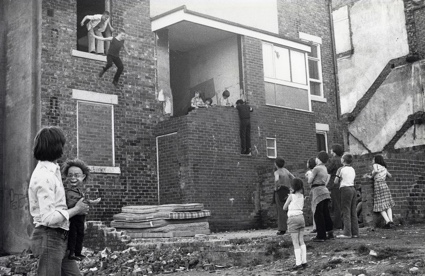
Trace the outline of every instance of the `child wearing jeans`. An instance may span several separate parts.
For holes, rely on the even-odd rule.
[[[72,208],[81,198],[85,198],[85,202],[92,204],[97,204],[101,199],[99,198],[95,200],[90,200],[85,196],[83,182],[86,182],[89,176],[90,171],[86,163],[78,159],[71,160],[67,160],[64,164],[62,170],[63,175],[66,177],[69,187],[65,188],[66,196],[66,201],[68,208]],[[81,254],[83,245],[85,222],[85,215],[76,215],[70,219],[70,224],[68,240],[68,246],[69,252],[68,259],[80,261],[86,256]]]
[[[357,214],[357,193],[354,184],[356,174],[354,169],[351,165],[353,160],[353,156],[349,153],[345,153],[341,159],[341,163],[344,165],[337,171],[334,183],[340,185],[341,203],[341,210],[343,222],[343,234],[336,237],[338,238],[357,238],[359,233],[358,219]]]
[[[294,247],[294,251],[296,262],[295,267],[294,265],[293,270],[304,269],[307,265],[307,257],[306,246],[304,242],[304,234],[305,222],[303,214],[304,200],[304,196],[303,181],[298,178],[294,178],[292,181],[291,187],[293,191],[288,197],[284,205],[283,209],[288,211],[288,231],[291,235],[292,241]]]

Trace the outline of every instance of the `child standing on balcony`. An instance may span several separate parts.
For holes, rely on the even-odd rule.
[[[307,257],[306,246],[304,242],[304,234],[305,222],[303,214],[304,200],[304,196],[303,181],[298,178],[294,178],[291,185],[292,193],[288,197],[283,207],[284,210],[288,210],[288,231],[291,235],[292,241],[294,247],[294,251],[296,262],[295,266],[292,269],[295,270],[303,269],[307,267]]]
[[[72,208],[81,198],[85,198],[85,201],[90,204],[95,204],[99,203],[101,199],[91,200],[87,198],[84,191],[83,182],[85,183],[89,177],[90,171],[86,163],[79,159],[75,159],[71,160],[67,160],[64,164],[62,170],[63,175],[66,176],[69,187],[65,188],[66,194],[66,201],[68,208]],[[81,254],[83,245],[85,222],[85,215],[76,215],[70,219],[70,224],[68,240],[68,246],[69,252],[68,259],[80,261],[86,256]]]

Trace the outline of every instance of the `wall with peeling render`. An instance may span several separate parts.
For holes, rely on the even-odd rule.
[[[384,67],[391,59],[407,55],[409,51],[403,0],[364,0],[362,1],[356,1],[348,6],[349,25],[352,45],[352,54],[338,59],[338,74],[340,95],[341,111],[342,114],[351,112],[355,106],[357,101],[363,96],[381,72]],[[338,42],[338,36],[343,34],[341,32],[335,32],[336,42]],[[344,5],[333,12],[336,13],[345,7]],[[338,22],[334,22],[334,25],[338,26]],[[339,30],[335,27],[335,31]]]

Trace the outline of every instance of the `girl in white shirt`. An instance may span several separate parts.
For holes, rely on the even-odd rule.
[[[303,269],[307,267],[307,262],[306,258],[307,254],[306,250],[306,246],[304,242],[304,234],[305,222],[303,214],[304,200],[304,196],[303,181],[298,178],[293,178],[291,185],[293,192],[288,197],[283,207],[284,210],[288,210],[288,231],[291,235],[292,240],[294,248],[296,263],[292,270]]]

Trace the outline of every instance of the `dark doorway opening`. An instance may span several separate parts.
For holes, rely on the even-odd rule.
[[[87,38],[88,33],[86,25],[88,23],[88,19],[82,27],[81,22],[83,18],[87,15],[102,14],[105,10],[105,0],[89,0],[91,1],[83,0],[77,0],[77,50],[87,52],[88,50],[88,36]]]

